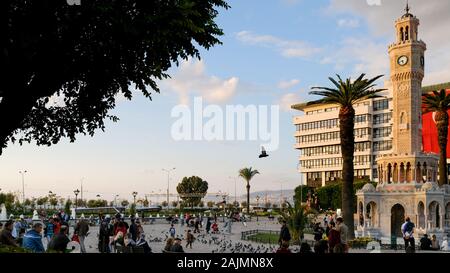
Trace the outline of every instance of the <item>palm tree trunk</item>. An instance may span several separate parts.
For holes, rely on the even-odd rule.
[[[249,211],[250,205],[250,185],[248,180],[247,183],[247,187],[246,185],[247,191],[247,214],[250,214],[250,209]]]
[[[446,111],[443,111],[438,113],[439,119],[436,116],[437,122],[438,136],[438,140],[440,152],[439,169],[439,184],[440,186],[448,184],[447,160],[447,151],[448,133],[449,117]]]
[[[342,214],[344,222],[348,227],[349,231],[348,238],[353,240],[354,236],[354,212],[353,214],[354,206],[353,186],[354,178],[354,167],[353,163],[354,155],[354,123],[355,111],[351,106],[349,107],[341,108],[339,115],[340,127],[341,149],[343,159],[342,180]]]

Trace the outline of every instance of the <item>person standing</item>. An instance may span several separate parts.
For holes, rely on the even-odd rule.
[[[321,228],[320,223],[316,223],[314,227],[314,240],[317,242],[321,240],[322,240],[323,235],[324,231],[322,227]]]
[[[174,225],[175,224],[171,224],[171,226],[169,230],[169,233],[172,238],[175,238],[176,231]]]
[[[347,242],[349,229],[348,228],[343,221],[343,219],[340,215],[336,220],[336,230],[339,232],[340,236],[340,242],[344,250],[344,253],[348,253],[348,246]]]
[[[38,253],[45,252],[45,250],[42,241],[42,237],[41,232],[42,234],[43,227],[42,223],[36,223],[33,225],[33,229],[29,230],[24,236],[23,241],[23,246],[24,248],[32,251]]]
[[[85,217],[81,217],[80,220],[75,228],[75,232],[78,236],[79,240],[81,253],[86,253],[86,250],[84,242],[86,237],[87,237],[89,231],[89,227],[88,222],[83,218]]]
[[[110,253],[111,251],[109,247],[110,241],[110,237],[113,236],[113,227],[111,223],[110,222],[111,218],[108,214],[103,220],[101,223],[99,233],[99,246],[98,246],[100,253]]]
[[[329,225],[330,227],[328,235],[328,239],[329,253],[334,253],[334,247],[339,244],[340,244],[341,240],[340,239],[340,233],[336,230],[334,222],[330,222]]]
[[[411,252],[415,252],[415,248],[414,231],[415,226],[414,223],[412,223],[409,217],[406,217],[405,222],[401,227],[401,229],[405,245],[405,251],[408,251],[408,247],[413,251]]]
[[[131,217],[131,225],[129,227],[129,232],[131,235],[131,237],[133,241],[137,241],[138,236],[137,232],[138,234],[138,226],[137,226],[135,217]]]
[[[209,234],[211,227],[211,218],[209,217],[207,217],[205,230],[207,230],[205,231]]]
[[[50,218],[48,222],[46,224],[44,231],[44,235],[48,242],[48,244],[51,240],[54,234],[54,227],[55,229],[54,219],[52,218]]]
[[[285,220],[282,221],[282,226],[281,228],[278,242],[281,248],[283,241],[289,243],[291,239],[291,236]]]

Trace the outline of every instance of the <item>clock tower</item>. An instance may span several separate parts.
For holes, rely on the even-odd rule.
[[[443,238],[450,229],[450,221],[444,221],[444,208],[448,209],[450,205],[450,186],[445,184],[442,188],[437,184],[438,166],[439,155],[432,153],[424,153],[422,147],[422,119],[421,115],[422,93],[422,82],[424,74],[426,44],[418,39],[419,20],[410,13],[409,4],[403,16],[395,21],[396,41],[389,46],[390,65],[391,69],[390,84],[393,100],[392,109],[393,124],[392,133],[392,152],[376,155],[378,182],[376,188],[370,183],[357,192],[358,215],[360,220],[357,229],[358,236],[371,236],[381,238],[402,237],[401,227],[407,215],[416,226],[416,234],[420,236],[426,233],[433,233],[439,238]]]
[[[438,155],[424,153],[422,147],[422,82],[424,74],[426,44],[418,39],[419,19],[410,13],[409,5],[407,5],[403,16],[395,21],[396,41],[388,47],[391,68],[390,79],[392,90],[392,115],[393,119],[392,136],[392,153],[380,155],[377,158],[379,185],[392,186],[399,184],[407,183],[411,186],[419,183],[436,181]]]
[[[396,42],[389,46],[389,51],[391,72],[390,79],[392,83],[393,93],[393,152],[412,155],[422,152],[422,137],[421,100],[422,94],[421,89],[425,63],[424,54],[426,50],[426,44],[418,38],[419,19],[412,15],[408,5],[407,5],[405,14],[395,22],[396,34]]]

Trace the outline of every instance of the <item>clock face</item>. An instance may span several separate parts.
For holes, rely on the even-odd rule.
[[[424,56],[421,56],[420,61],[422,67],[424,67],[425,63],[425,61]]]
[[[403,66],[407,64],[409,59],[408,58],[407,56],[403,56],[399,57],[397,62],[398,62],[399,65]]]

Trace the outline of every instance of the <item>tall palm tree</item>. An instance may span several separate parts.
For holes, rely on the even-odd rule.
[[[450,108],[450,94],[446,94],[446,90],[443,89],[439,91],[433,91],[433,93],[427,94],[423,96],[423,107],[425,113],[430,112],[436,112],[435,116],[435,120],[438,132],[438,142],[440,151],[439,170],[439,185],[448,184],[447,158],[447,153],[446,149],[448,140],[448,134],[449,118],[448,111]]]
[[[239,171],[239,176],[243,178],[247,183],[246,187],[247,189],[247,213],[250,213],[250,209],[249,211],[250,205],[250,180],[257,174],[259,174],[258,170],[252,170],[252,167],[248,168],[244,168],[240,170]]]
[[[373,89],[376,85],[375,82],[383,76],[383,74],[371,79],[366,79],[365,74],[361,74],[354,82],[349,78],[344,82],[338,74],[336,79],[329,77],[334,86],[332,88],[324,87],[312,87],[318,91],[311,91],[310,95],[317,95],[322,97],[321,99],[308,103],[308,105],[323,104],[334,104],[340,106],[339,115],[339,119],[341,147],[343,161],[342,178],[342,209],[343,219],[350,230],[349,235],[351,239],[354,238],[353,228],[354,226],[353,212],[354,200],[353,192],[354,172],[354,166],[353,162],[354,156],[354,124],[355,114],[354,105],[365,100],[381,97],[378,93],[386,89]]]

